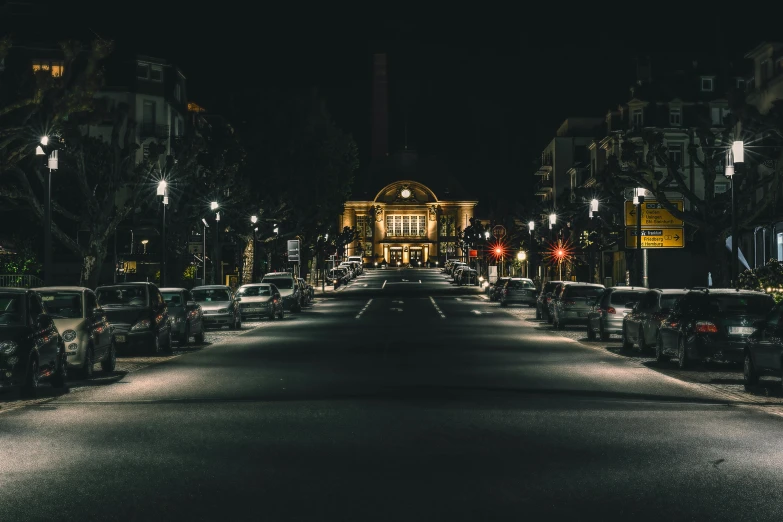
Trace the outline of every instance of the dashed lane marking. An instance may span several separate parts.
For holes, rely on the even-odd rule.
[[[367,310],[371,303],[372,303],[373,299],[369,299],[368,301],[363,308],[359,311],[355,317],[355,319],[359,319],[363,313]]]
[[[444,313],[441,310],[436,302],[432,296],[429,297],[429,298],[434,307],[441,318],[445,319],[446,317]]]

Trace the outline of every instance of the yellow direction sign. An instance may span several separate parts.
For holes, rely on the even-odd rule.
[[[685,245],[684,232],[684,228],[662,228],[654,229],[648,228],[641,230],[642,236],[642,248],[683,248]],[[637,248],[637,229],[630,227],[626,227],[626,249]]]
[[[646,200],[642,205],[642,227],[682,227],[684,222],[680,219],[675,217],[658,202],[654,200]],[[625,201],[625,226],[636,226],[637,222],[637,205],[634,205],[632,201]],[[670,201],[678,210],[683,211],[683,200]]]

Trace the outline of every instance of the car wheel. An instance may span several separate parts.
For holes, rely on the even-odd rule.
[[[80,372],[82,377],[86,379],[89,379],[93,377],[94,365],[94,351],[92,346],[88,346],[86,349],[84,361],[83,365]]]
[[[745,389],[748,390],[758,384],[759,378],[758,374],[753,363],[750,353],[746,351],[745,354],[743,369],[743,378]]]
[[[180,338],[179,343],[182,345],[187,345],[189,344],[190,336],[191,336],[190,329],[191,331],[190,323],[186,321],[185,330]]]
[[[38,369],[38,361],[33,356],[28,366],[28,370],[23,384],[21,390],[22,397],[32,398],[37,396],[39,380]]]
[[[637,344],[639,353],[644,353],[646,352],[648,348],[645,343],[644,336],[643,327],[640,326],[640,328],[638,334],[638,342]]]
[[[687,369],[690,365],[690,361],[688,357],[686,348],[685,343],[685,338],[681,337],[678,343],[678,367],[681,369]]]
[[[660,334],[656,337],[655,356],[657,362],[663,362],[669,358],[669,357],[665,355],[663,351],[662,340]]]
[[[622,337],[622,350],[629,350],[632,348],[633,344],[628,341],[627,336],[626,328],[627,327],[623,326]]]
[[[66,382],[68,370],[67,356],[63,345],[59,357],[59,363],[57,368],[54,374],[51,379],[51,386],[54,388],[63,388],[66,386]]]
[[[116,347],[114,342],[112,340],[108,351],[104,358],[101,362],[101,368],[103,372],[110,373],[114,371],[116,367]]]

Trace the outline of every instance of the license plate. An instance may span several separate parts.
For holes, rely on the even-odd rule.
[[[746,327],[728,327],[728,331],[730,335],[750,335],[755,331],[755,327],[750,327],[744,326]]]
[[[248,311],[253,312],[258,312],[262,310],[259,308],[251,308],[249,309],[248,310]]]
[[[125,342],[126,340],[126,339],[125,335],[117,335],[116,334],[115,339],[117,342]]]

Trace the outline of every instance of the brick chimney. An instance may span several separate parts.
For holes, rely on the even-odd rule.
[[[372,127],[372,146],[371,151],[373,159],[386,157],[388,153],[388,91],[387,68],[387,59],[386,54],[374,54],[373,74]]]

